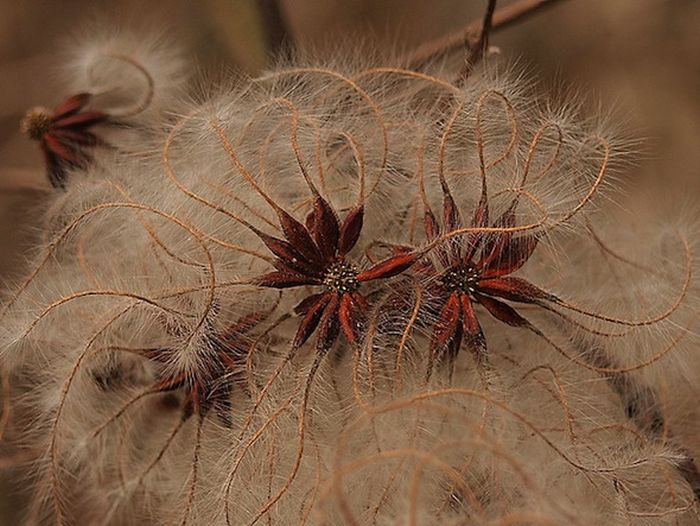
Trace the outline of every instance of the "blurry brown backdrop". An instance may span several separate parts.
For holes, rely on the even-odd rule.
[[[663,190],[665,206],[692,208],[700,201],[700,20],[700,0],[568,0],[530,20],[496,34],[491,41],[507,57],[517,60],[546,85],[571,85],[623,116],[628,133],[643,140],[643,158],[623,175],[631,199]],[[253,73],[266,62],[256,0],[167,0],[147,3],[140,0],[0,0],[0,285],[21,266],[23,249],[31,244],[36,216],[42,204],[43,188],[47,188],[37,147],[18,134],[18,123],[27,108],[38,104],[52,106],[64,95],[57,72],[61,62],[56,50],[73,34],[100,23],[150,25],[157,30],[167,29],[203,71],[223,64]],[[387,45],[406,49],[455,29],[480,16],[486,2],[479,0],[282,0],[284,12],[298,45],[330,47],[343,36],[369,34]],[[12,510],[18,506],[14,496],[6,494],[12,473],[0,470],[0,525],[16,523]]]

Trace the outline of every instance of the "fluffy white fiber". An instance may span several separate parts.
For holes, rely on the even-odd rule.
[[[33,494],[27,524],[544,524],[697,524],[697,501],[688,480],[688,455],[699,448],[697,426],[682,424],[694,410],[676,393],[697,393],[697,286],[691,233],[650,220],[648,210],[629,218],[599,197],[626,148],[601,125],[578,116],[576,100],[557,106],[542,100],[518,73],[485,66],[461,86],[453,82],[454,73],[431,65],[418,72],[385,63],[286,65],[194,103],[174,102],[169,89],[181,78],[182,62],[158,41],[125,36],[103,38],[79,48],[68,70],[72,90],[103,93],[116,114],[138,108],[138,116],[87,173],[72,173],[66,191],[57,193],[46,217],[46,238],[3,307],[1,361],[13,381],[13,438],[33,459],[24,466]],[[356,343],[342,335],[313,371],[317,333],[288,359],[300,320],[293,307],[323,286],[268,289],[255,280],[272,270],[273,257],[254,230],[281,237],[276,205],[303,223],[314,202],[316,188],[343,220],[358,202],[364,204],[364,227],[349,258],[361,271],[401,250],[423,251],[421,261],[398,276],[361,284],[369,308]],[[545,305],[510,303],[531,325],[511,328],[478,305],[475,311],[487,341],[488,359],[477,360],[465,342],[453,365],[441,358],[426,375],[441,304],[433,291],[439,279],[420,271],[428,261],[443,272],[440,251],[466,241],[470,233],[450,234],[442,219],[445,180],[467,229],[481,198],[482,174],[486,181],[491,225],[510,206],[516,206],[514,233],[539,236],[536,252],[517,274],[559,298]],[[423,217],[432,208],[447,236],[437,243],[426,238]],[[219,369],[221,343],[238,351],[236,366]],[[259,317],[244,330],[228,331],[253,312]],[[207,386],[210,400],[192,399],[198,384]],[[162,381],[185,375],[180,385],[164,390]]]

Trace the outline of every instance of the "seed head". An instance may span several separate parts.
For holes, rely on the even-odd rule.
[[[440,279],[449,291],[460,291],[464,293],[470,293],[475,291],[475,288],[479,279],[479,273],[473,265],[469,264],[457,266],[446,271]]]
[[[37,106],[28,111],[20,122],[20,130],[24,135],[33,140],[39,140],[50,130],[51,115],[51,111],[45,107]]]
[[[353,292],[359,288],[359,282],[357,278],[357,274],[358,270],[356,266],[343,260],[341,260],[331,265],[327,270],[325,274],[323,283],[329,291],[340,294]]]

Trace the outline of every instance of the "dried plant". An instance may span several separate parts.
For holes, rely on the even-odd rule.
[[[261,75],[186,104],[173,95],[168,80],[181,66],[176,54],[150,45],[144,51],[110,42],[107,60],[116,56],[142,83],[119,103],[137,108],[89,164],[55,151],[62,172],[51,172],[60,187],[46,213],[46,233],[25,277],[7,297],[2,309],[3,432],[12,409],[12,435],[33,491],[27,524],[50,524],[396,524],[696,524],[699,475],[689,453],[698,437],[674,426],[683,410],[672,405],[671,385],[693,388],[698,304],[691,231],[651,220],[647,214],[627,217],[625,230],[608,181],[630,156],[633,148],[602,119],[583,118],[579,101],[544,99],[529,78],[488,58],[488,31],[510,19],[491,2],[464,63],[379,57],[352,61],[343,52],[332,62],[299,55]],[[94,135],[84,127],[69,137],[72,156]],[[54,113],[78,116],[88,97],[80,95]],[[40,137],[48,146],[65,135],[60,119]],[[97,67],[92,50],[81,64],[89,71]],[[544,2],[523,2],[522,14]],[[78,93],[98,92],[89,81]]]

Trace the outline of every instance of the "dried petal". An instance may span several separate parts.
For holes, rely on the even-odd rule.
[[[446,193],[444,198],[443,207],[443,223],[446,232],[451,232],[461,228],[462,224],[460,215],[452,196],[448,193]],[[459,240],[455,238],[448,239],[448,242],[453,260],[458,262],[461,258],[461,244]]]
[[[333,294],[324,309],[319,324],[319,332],[316,347],[317,351],[325,353],[330,350],[339,334],[340,326],[338,316],[339,298],[338,294]]]
[[[339,320],[344,333],[347,339],[351,344],[355,344],[358,339],[360,329],[362,322],[361,307],[356,303],[355,296],[350,294],[344,294],[341,298],[339,310]]]
[[[475,313],[471,300],[467,294],[463,294],[460,296],[462,311],[462,321],[463,331],[466,337],[467,343],[470,348],[478,357],[484,354],[487,349],[484,335]]]
[[[53,120],[68,116],[76,113],[85,107],[91,99],[92,95],[88,93],[79,93],[65,100],[54,109],[54,113]]]
[[[439,237],[440,233],[440,228],[438,223],[432,211],[427,209],[424,215],[424,226],[427,240],[431,241]]]
[[[538,237],[531,235],[525,235],[511,240],[504,246],[499,255],[485,266],[482,275],[485,278],[503,276],[517,271],[527,262],[532,255],[538,243]]]
[[[478,268],[486,268],[490,262],[498,258],[502,251],[508,244],[512,237],[512,232],[488,232],[482,238],[481,258],[477,265]],[[515,215],[511,210],[507,210],[493,225],[494,228],[507,229],[515,226]]]
[[[311,210],[307,215],[305,220],[305,224],[307,231],[311,233],[313,237],[315,234],[315,210]]]
[[[462,221],[457,207],[451,195],[448,193],[444,195],[443,208],[443,224],[446,232],[450,232],[458,229],[462,227]]]
[[[306,314],[321,296],[328,294],[327,292],[322,292],[320,293],[311,295],[307,297],[295,306],[294,309],[295,314],[302,316]]]
[[[82,146],[92,147],[103,144],[101,140],[93,133],[86,131],[78,131],[70,129],[60,128],[51,131],[51,135],[55,136],[65,143],[75,143]]]
[[[409,252],[396,255],[388,258],[374,265],[368,269],[358,274],[357,279],[359,282],[387,278],[395,276],[403,272],[412,266],[422,255],[417,252]]]
[[[472,219],[471,226],[473,228],[483,228],[487,226],[489,213],[488,212],[488,204],[485,199],[481,199],[479,204]],[[465,261],[470,261],[475,255],[484,236],[485,232],[473,232],[469,234],[468,247],[465,256]]]
[[[434,350],[443,348],[456,334],[460,316],[460,302],[457,293],[452,293],[442,309],[437,322],[434,327],[431,344],[431,354]]]
[[[524,327],[529,325],[528,321],[521,316],[510,306],[502,302],[489,297],[478,294],[475,297],[477,301],[481,304],[497,319],[509,325],[516,327]]]
[[[504,278],[489,279],[481,280],[478,285],[478,290],[483,293],[514,301],[525,303],[533,303],[538,300],[557,301],[557,297],[545,291],[523,279],[515,277],[502,277]]]
[[[53,128],[63,128],[67,127],[78,128],[86,128],[104,122],[108,119],[107,115],[101,112],[96,112],[84,112],[60,118],[53,123]]]
[[[278,209],[277,213],[281,227],[287,239],[295,249],[302,255],[309,259],[316,265],[322,265],[323,261],[319,251],[315,243],[306,228],[289,214],[282,209]]]
[[[64,162],[77,167],[84,166],[87,160],[85,155],[81,153],[73,147],[66,145],[54,137],[50,133],[44,136],[44,142],[49,150],[58,157],[60,161]]]
[[[322,313],[330,301],[333,295],[329,293],[323,293],[316,296],[314,302],[308,306],[306,313],[298,328],[292,344],[293,348],[298,348],[302,346],[316,329],[320,321]]]
[[[356,244],[360,236],[363,225],[364,209],[363,205],[358,205],[349,212],[344,221],[341,228],[338,246],[339,256],[343,257],[352,250]]]
[[[314,227],[312,231],[317,245],[326,263],[335,257],[338,245],[339,231],[340,227],[336,213],[330,205],[325,199],[318,197],[315,202],[313,211],[314,215],[313,224]]]
[[[49,181],[54,188],[65,188],[66,171],[59,159],[54,153],[50,151],[44,140],[40,143],[47,170]]]
[[[290,272],[280,271],[275,271],[264,275],[254,280],[255,284],[266,287],[277,288],[288,288],[303,285],[320,285],[322,282],[318,279],[311,276]]]
[[[361,314],[366,315],[369,308],[367,301],[361,293],[357,292],[352,292],[351,295],[356,304],[359,308]]]
[[[317,265],[305,259],[302,255],[292,244],[288,242],[263,233],[257,229],[253,229],[254,232],[272,253],[287,267],[301,273],[320,276],[322,275],[322,269]]]

